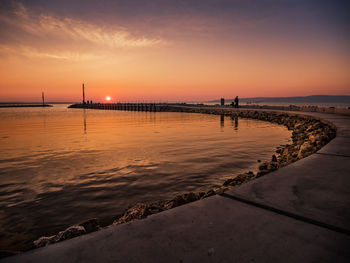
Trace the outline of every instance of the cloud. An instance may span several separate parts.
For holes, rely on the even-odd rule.
[[[70,51],[63,52],[59,51],[53,52],[48,52],[36,49],[31,47],[19,45],[14,46],[4,45],[0,45],[0,54],[4,54],[13,56],[17,56],[20,55],[29,58],[44,58],[64,60],[70,60],[74,61],[89,60],[101,58],[102,56],[91,53],[87,53],[69,52]]]
[[[38,13],[28,9],[20,3],[15,3],[12,10],[0,13],[0,21],[3,25],[0,32],[3,36],[0,40],[0,52],[18,53],[26,56],[62,59],[89,57],[95,57],[90,54],[81,54],[84,53],[95,53],[96,56],[101,55],[102,51],[106,51],[113,52],[123,50],[130,50],[157,47],[169,43],[162,38],[150,38],[146,36],[135,36],[125,28],[113,26],[100,25],[69,17],[58,17],[50,14]]]

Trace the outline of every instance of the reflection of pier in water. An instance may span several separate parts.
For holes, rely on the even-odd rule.
[[[232,125],[237,132],[238,129],[238,117],[236,116],[231,116],[232,124]]]
[[[234,126],[234,130],[236,130],[237,132],[238,128],[238,117],[236,116],[231,116],[231,124],[233,128]],[[225,122],[225,116],[226,115],[222,114],[220,116],[220,127],[223,128],[224,128]]]
[[[148,122],[150,121],[154,123],[163,121],[163,119],[167,119],[168,117],[156,114],[156,111],[144,111],[136,110],[138,111],[133,110],[136,108],[130,109],[132,111],[136,114],[142,117],[139,118],[139,119],[144,122]],[[93,109],[95,108],[90,108],[72,107],[68,107],[71,108],[81,108],[83,111],[83,116],[82,114],[83,120],[83,126],[84,134],[87,134],[87,121],[88,109]],[[107,108],[110,109],[115,109],[113,108]],[[89,104],[84,104],[87,105]]]
[[[84,134],[88,133],[87,132],[86,125],[86,111],[87,110],[83,109],[84,123],[83,121],[84,125]]]

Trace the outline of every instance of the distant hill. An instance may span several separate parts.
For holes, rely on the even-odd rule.
[[[309,96],[287,97],[261,97],[243,98],[239,98],[240,102],[262,103],[263,102],[284,103],[350,103],[350,96],[344,95],[313,95]],[[210,101],[209,102],[217,103],[215,102],[220,102],[220,99],[216,100]],[[230,102],[234,100],[235,99],[225,99],[226,102]]]

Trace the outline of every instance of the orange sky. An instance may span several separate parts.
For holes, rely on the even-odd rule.
[[[47,7],[27,6],[22,3],[9,1],[9,4],[1,7],[0,23],[7,26],[0,29],[0,101],[41,101],[41,91],[45,92],[47,101],[79,101],[81,97],[81,84],[85,82],[87,98],[96,101],[103,101],[106,95],[110,95],[113,101],[195,101],[217,99],[221,97],[296,96],[320,94],[342,95],[350,95],[350,55],[347,38],[343,34],[340,22],[335,23],[330,16],[325,17],[323,12],[305,16],[304,9],[299,7],[300,24],[291,18],[283,19],[283,12],[290,11],[283,9],[262,17],[244,8],[233,20],[230,13],[219,8],[215,14],[208,13],[209,7],[187,13],[182,9],[173,11],[165,16],[159,15],[160,11],[138,14],[140,21],[123,18],[122,14],[111,19],[107,14],[105,20],[96,15],[93,20],[75,14],[60,7]]]

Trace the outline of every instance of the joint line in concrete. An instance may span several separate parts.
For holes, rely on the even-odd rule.
[[[350,230],[332,225],[316,220],[306,217],[288,212],[263,204],[249,200],[235,196],[230,194],[222,193],[220,196],[232,199],[250,205],[276,213],[285,216],[304,222],[318,226],[329,230],[344,234],[350,236]]]
[[[349,159],[350,155],[335,154],[329,153],[321,153],[317,152],[316,154],[324,155],[331,156],[344,157],[348,157]]]

